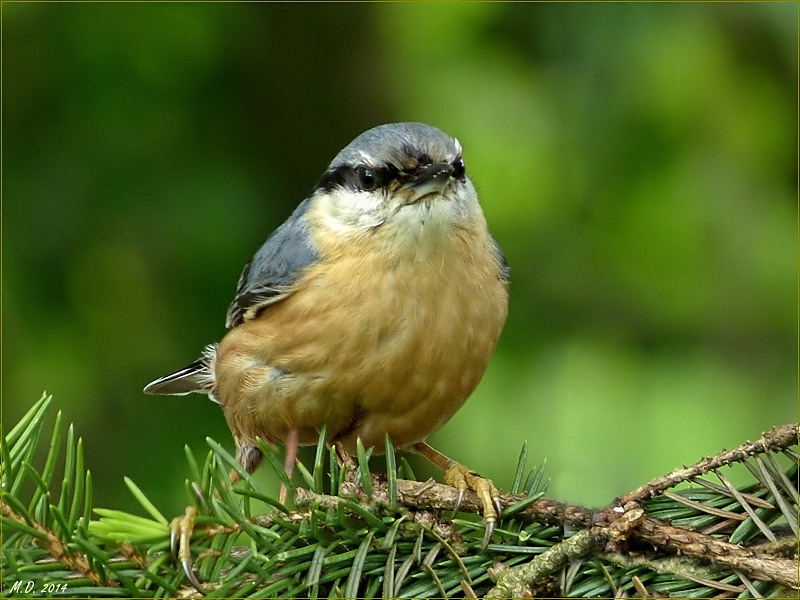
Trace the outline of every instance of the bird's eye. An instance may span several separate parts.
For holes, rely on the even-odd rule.
[[[367,167],[363,166],[358,166],[356,172],[358,179],[359,188],[364,191],[372,191],[377,187],[378,179],[374,171]]]
[[[465,175],[465,164],[463,159],[459,158],[453,162],[454,171],[451,176],[457,179],[463,179]]]

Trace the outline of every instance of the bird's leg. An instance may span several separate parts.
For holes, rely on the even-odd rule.
[[[284,470],[288,478],[291,479],[297,459],[298,437],[298,429],[293,429],[288,433],[285,444],[286,448],[286,453],[284,465]],[[287,493],[287,489],[285,484],[281,483],[279,495],[279,501],[281,504],[285,504]]]
[[[345,481],[355,482],[355,475],[357,468],[356,464],[352,456],[347,451],[341,442],[334,442],[334,448],[336,452],[337,459],[339,466],[345,471]]]
[[[172,554],[180,563],[188,580],[201,595],[206,594],[193,569],[190,544],[194,526],[194,520],[198,513],[194,506],[188,506],[183,516],[177,517],[170,522],[170,544]],[[236,439],[237,451],[236,459],[243,467],[248,474],[253,473],[259,466],[263,458],[263,454],[260,449],[248,442]],[[233,468],[229,474],[229,481],[232,486],[242,478],[237,471]]]
[[[467,488],[474,491],[480,499],[483,506],[483,513],[485,528],[483,547],[486,548],[491,539],[496,523],[501,513],[500,496],[499,492],[491,480],[480,476],[463,465],[454,461],[433,448],[425,442],[419,442],[409,447],[409,450],[421,455],[443,471],[443,482],[454,487],[459,491],[454,512],[458,511]]]

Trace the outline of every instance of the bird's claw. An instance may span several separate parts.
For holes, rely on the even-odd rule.
[[[196,575],[193,569],[191,554],[191,538],[194,526],[194,519],[197,515],[197,509],[193,506],[187,507],[183,516],[176,517],[170,524],[170,546],[171,552],[174,558],[179,561],[187,578],[191,584],[200,594],[205,595],[205,590]]]
[[[462,487],[457,485],[458,493],[457,497],[453,511],[454,517],[459,511],[465,495],[466,488],[466,484]]]
[[[454,487],[459,490],[454,509],[454,513],[458,511],[462,503],[465,493],[468,489],[474,491],[478,496],[482,504],[485,529],[482,548],[486,549],[492,538],[496,523],[502,512],[499,492],[491,480],[482,477],[460,464],[456,464],[444,472],[443,479],[445,483]]]

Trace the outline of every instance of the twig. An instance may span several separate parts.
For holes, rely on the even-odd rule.
[[[682,578],[697,581],[715,582],[710,587],[716,587],[715,574],[712,568],[693,557],[681,556],[671,556],[663,558],[650,558],[643,555],[638,555],[615,553],[602,554],[602,558],[615,565],[630,571],[636,567],[644,567],[655,573],[667,575],[676,575]]]
[[[775,581],[794,589],[798,589],[798,566],[796,561],[777,557],[771,554],[763,554],[720,540],[699,532],[674,527],[651,518],[645,518],[634,532],[636,538],[666,549],[678,554],[693,556],[744,572],[757,579]]]
[[[495,564],[489,571],[489,575],[497,584],[487,593],[487,598],[533,598],[532,587],[547,580],[571,560],[577,559],[589,552],[594,546],[594,541],[589,530],[583,530],[550,548],[543,553],[527,563],[510,568],[500,563]]]
[[[774,427],[755,442],[746,442],[733,450],[724,452],[711,457],[707,457],[688,467],[677,469],[666,475],[657,478],[622,496],[618,503],[623,505],[631,501],[639,502],[657,494],[678,484],[732,463],[742,461],[753,455],[782,450],[798,444],[798,423]]]
[[[14,511],[4,500],[2,506],[3,517],[33,528],[43,536],[32,536],[32,539],[49,553],[51,557],[68,568],[88,578],[94,585],[99,586],[104,583],[100,575],[90,565],[86,558],[79,554],[75,555],[63,541],[53,532],[46,529],[37,522],[28,523],[25,518]],[[117,587],[117,582],[109,580],[105,584],[109,586]]]
[[[551,579],[555,573],[570,561],[576,560],[599,547],[605,547],[611,551],[616,551],[626,544],[632,532],[645,518],[645,511],[637,504],[632,502],[624,507],[614,507],[601,514],[597,520],[603,524],[578,532],[525,564],[510,568],[499,565],[492,569],[489,574],[496,584],[487,597],[532,597],[534,588],[539,584]],[[571,507],[561,513],[579,512],[576,507]]]

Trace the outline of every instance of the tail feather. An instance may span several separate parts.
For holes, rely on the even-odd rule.
[[[200,393],[207,394],[212,400],[217,401],[214,374],[214,365],[216,354],[216,344],[211,344],[204,349],[201,358],[189,365],[175,372],[160,378],[148,384],[144,389],[144,393],[156,395],[183,395],[191,393]]]

